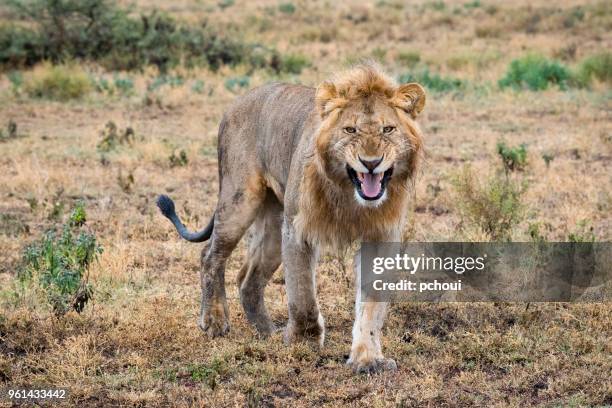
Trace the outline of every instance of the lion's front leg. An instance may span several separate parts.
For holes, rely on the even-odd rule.
[[[350,357],[347,363],[358,373],[370,373],[385,370],[395,370],[397,367],[394,360],[385,358],[382,353],[381,342],[381,332],[387,310],[387,303],[383,302],[377,302],[372,299],[361,299],[361,280],[359,254],[354,257],[354,264],[356,288],[355,319],[352,334],[353,336]]]
[[[310,245],[297,239],[295,232],[290,221],[285,220],[283,227],[282,246],[282,255],[288,303],[289,320],[284,333],[285,340],[288,344],[301,339],[314,340],[319,346],[323,345],[325,334],[324,321],[320,312],[316,296],[315,268],[317,259],[318,251]]]

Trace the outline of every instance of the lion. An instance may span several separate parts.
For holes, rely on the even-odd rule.
[[[320,251],[329,248],[345,248],[353,242],[365,241],[372,242],[400,241],[406,217],[408,194],[422,151],[422,135],[415,118],[423,111],[426,98],[424,88],[416,83],[398,85],[376,65],[365,62],[322,83],[316,88],[299,85],[273,83],[251,90],[232,104],[223,116],[218,133],[219,190],[217,206],[207,227],[197,233],[188,231],[176,214],[172,200],[163,194],[157,199],[160,210],[173,223],[181,237],[192,242],[209,241],[201,253],[201,282],[202,296],[199,326],[210,337],[223,336],[230,330],[224,278],[226,261],[241,238],[249,230],[248,256],[239,273],[240,300],[247,318],[264,337],[276,330],[264,305],[264,288],[276,269],[283,264],[288,304],[288,322],[284,330],[285,343],[305,339],[324,345],[325,329],[316,294],[315,267]],[[348,364],[357,372],[372,372],[397,368],[394,360],[383,357],[380,336],[388,304],[361,298],[358,255],[354,259],[356,298],[352,345]]]

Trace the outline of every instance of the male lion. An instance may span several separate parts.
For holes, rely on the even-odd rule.
[[[251,227],[247,259],[239,274],[240,298],[247,317],[263,336],[269,334],[275,329],[264,304],[264,288],[276,269],[283,263],[288,301],[288,323],[283,334],[287,343],[303,338],[315,339],[322,346],[324,339],[324,323],[316,298],[315,267],[320,247],[342,248],[357,240],[374,242],[399,241],[404,223],[409,182],[415,172],[422,145],[420,129],[414,120],[425,106],[425,93],[420,85],[413,83],[398,86],[373,64],[362,64],[315,88],[298,85],[272,84],[254,89],[234,102],[222,119],[218,134],[219,191],[217,208],[207,227],[198,233],[188,232],[177,216],[171,199],[163,195],[158,198],[158,205],[164,215],[170,219],[182,237],[192,242],[212,241],[202,252],[201,288],[202,298],[199,327],[211,337],[225,335],[229,329],[224,273],[226,261],[245,232]],[[360,298],[359,265],[357,255],[355,261],[357,295],[352,347],[349,363],[357,373],[396,368],[394,360],[384,358],[381,350],[380,335],[387,304]]]

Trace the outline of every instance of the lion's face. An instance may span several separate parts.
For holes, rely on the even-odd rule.
[[[357,202],[362,206],[375,207],[381,204],[387,199],[389,187],[392,183],[404,183],[411,175],[414,168],[415,156],[420,148],[420,138],[411,114],[398,105],[398,97],[405,102],[405,96],[396,91],[392,94],[375,93],[366,97],[348,100],[331,115],[326,118],[327,126],[319,135],[317,142],[317,150],[323,162],[326,176],[342,189],[347,194],[352,194]]]

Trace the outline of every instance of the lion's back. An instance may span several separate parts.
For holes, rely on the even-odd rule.
[[[237,98],[228,108],[225,113],[219,129],[219,159],[221,166],[226,167],[221,163],[230,161],[243,164],[255,161],[260,167],[272,173],[275,178],[285,179],[289,171],[292,156],[304,132],[304,128],[316,118],[314,101],[315,89],[307,86],[279,83],[271,83],[256,88]]]

